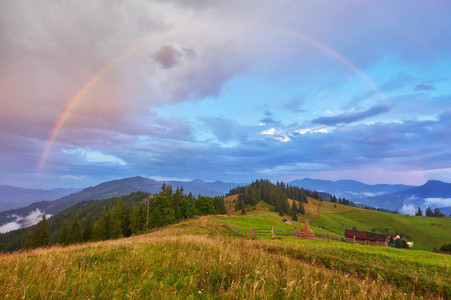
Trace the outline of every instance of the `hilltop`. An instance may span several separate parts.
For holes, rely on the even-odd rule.
[[[123,239],[63,247],[59,246],[5,255],[0,255],[1,283],[0,297],[13,299],[24,296],[31,298],[79,298],[188,299],[228,299],[237,297],[241,299],[280,299],[284,298],[309,299],[349,299],[384,298],[407,299],[417,298],[430,299],[444,299],[451,296],[451,274],[449,269],[450,257],[426,252],[357,245],[340,242],[313,241],[287,237],[274,239],[266,238],[249,239],[235,234],[223,224],[227,221],[240,223],[245,218],[248,224],[256,222],[261,226],[267,226],[279,218],[275,213],[262,208],[248,213],[244,216],[207,216],[184,221],[146,234]],[[279,225],[283,228],[290,228],[289,225]]]
[[[249,185],[231,190],[226,198],[192,197],[164,186],[159,194],[135,193],[127,196],[98,201],[82,202],[49,219],[52,240],[59,243],[49,248],[41,248],[0,255],[0,283],[3,288],[0,292],[1,298],[17,298],[21,296],[33,298],[168,298],[179,299],[194,298],[207,299],[211,298],[228,299],[234,297],[245,299],[306,298],[336,299],[391,298],[401,299],[408,298],[445,299],[451,297],[450,256],[417,250],[449,243],[448,234],[451,228],[451,219],[411,217],[374,211],[315,199],[317,191],[307,191],[280,183],[276,185],[260,180]],[[408,250],[354,244],[342,242],[343,231],[354,226],[361,230],[380,232],[401,230],[415,242],[415,248]],[[105,237],[97,236],[107,241],[90,241],[63,247],[61,223],[68,219],[79,217],[83,228],[87,226],[87,214],[95,212],[94,231],[104,235],[101,224],[108,224]],[[150,203],[150,221],[143,227],[129,226],[132,236],[125,238],[120,233],[123,224],[120,217],[129,206],[130,218],[126,217],[132,225],[132,212],[137,211],[141,221],[145,221],[145,203]],[[303,228],[307,223],[316,234],[338,236],[338,241],[325,239],[307,240],[285,234]],[[250,228],[267,231],[271,228],[283,235],[250,236]],[[228,214],[195,217],[192,213],[215,214],[221,211]],[[245,236],[237,234],[230,226],[247,232]],[[440,221],[439,226],[432,227],[427,222]],[[179,209],[188,205],[194,210]],[[177,214],[189,219],[180,220]]]

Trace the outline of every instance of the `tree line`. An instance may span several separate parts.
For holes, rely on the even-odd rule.
[[[190,193],[186,195],[182,187],[177,187],[174,192],[172,187],[163,183],[161,190],[158,194],[152,195],[140,192],[134,193],[127,196],[91,202],[82,202],[50,219],[51,225],[44,214],[38,225],[27,229],[22,235],[21,248],[29,249],[46,246],[53,244],[68,245],[78,243],[122,238],[142,233],[150,229],[163,226],[198,215],[223,214],[227,213],[223,197],[209,197],[201,196],[195,197]]]
[[[445,217],[445,214],[442,213],[438,207],[437,207],[433,210],[428,206],[425,212],[424,216],[429,217]],[[415,212],[415,216],[423,216],[423,213],[420,207],[418,207],[418,209],[416,213]]]
[[[246,207],[254,206],[261,200],[269,204],[274,206],[274,210],[282,216],[285,214],[292,216],[294,220],[297,220],[297,213],[306,214],[302,203],[309,203],[306,195],[304,189],[297,187],[286,185],[282,182],[275,185],[268,180],[259,179],[253,182],[250,185],[237,187],[230,190],[230,192],[225,196],[238,195],[235,205],[235,211],[241,210],[242,214],[246,212]],[[290,207],[288,200],[288,198],[295,200]]]

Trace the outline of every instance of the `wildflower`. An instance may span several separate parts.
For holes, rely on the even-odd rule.
[[[99,277],[99,281],[102,281],[102,277]]]
[[[199,289],[198,293],[201,294],[202,293]]]

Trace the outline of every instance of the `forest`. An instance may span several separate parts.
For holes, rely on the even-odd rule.
[[[142,192],[136,192],[126,196],[100,200],[93,200],[81,202],[48,219],[44,214],[39,223],[26,229],[21,229],[0,235],[0,252],[9,252],[21,249],[30,249],[54,244],[67,245],[78,243],[122,238],[142,233],[154,228],[160,227],[199,215],[225,214],[226,210],[223,197],[212,198],[199,195],[197,198],[190,193],[186,195],[182,187],[177,187],[175,191],[170,185],[163,184],[159,193],[155,195]]]

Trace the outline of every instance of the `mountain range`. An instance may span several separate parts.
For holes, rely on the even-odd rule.
[[[157,193],[164,182],[174,188],[183,186],[185,193],[190,193],[194,195],[217,196],[225,195],[232,188],[245,185],[241,183],[231,183],[219,181],[207,182],[200,180],[195,180],[187,182],[177,181],[158,181],[137,176],[107,182],[75,192],[69,189],[41,190],[30,190],[4,186],[0,186],[0,202],[6,202],[0,204],[3,209],[8,205],[23,206],[23,207],[0,212],[0,232],[10,228],[15,229],[35,224],[44,211],[48,215],[53,215],[79,202],[86,200],[97,200],[127,195],[134,192],[141,191],[151,193]],[[413,214],[420,206],[424,212],[429,205],[433,210],[436,206],[447,215],[451,214],[451,184],[438,181],[429,181],[422,186],[396,185],[383,184],[369,185],[355,180],[341,180],[335,181],[304,178],[306,179],[290,181],[288,184],[306,189],[332,194],[338,197],[345,198],[359,204]],[[41,199],[48,196],[47,201],[36,202],[32,199]],[[58,192],[67,194],[55,200],[51,200],[58,196]]]
[[[415,187],[392,193],[376,196],[352,200],[358,203],[376,207],[382,207],[387,209],[396,210],[396,209],[400,212],[406,214],[413,214],[417,211],[419,206],[424,212],[427,207],[433,208],[438,207],[441,211],[443,213],[447,215],[451,214],[451,184],[435,180],[431,180],[424,184],[425,185]]]
[[[78,192],[67,195],[56,200],[35,202],[27,206],[11,210],[0,212],[0,233],[1,227],[9,223],[14,222],[14,226],[7,226],[7,228],[19,228],[36,222],[37,218],[44,212],[49,215],[55,214],[79,202],[86,200],[97,200],[127,195],[134,192],[141,191],[151,193],[157,193],[160,189],[163,183],[170,185],[174,188],[183,186],[185,193],[191,193],[196,196],[200,194],[204,196],[220,196],[225,194],[232,188],[243,184],[220,182],[222,181],[209,182],[205,182],[201,180],[194,180],[189,182],[175,181],[158,181],[138,176],[136,177],[126,178],[102,183],[96,186],[86,188]]]
[[[45,200],[55,200],[67,195],[80,191],[82,189],[68,188],[60,188],[48,190],[38,189],[28,189],[16,187],[5,185],[0,185],[0,212],[26,206],[32,203]]]
[[[349,200],[370,197],[392,193],[412,188],[413,186],[398,184],[394,185],[384,184],[369,185],[358,181],[350,180],[340,180],[336,181],[305,178],[304,179],[291,181],[289,184],[311,190],[321,191],[336,195],[338,197],[345,198]]]

